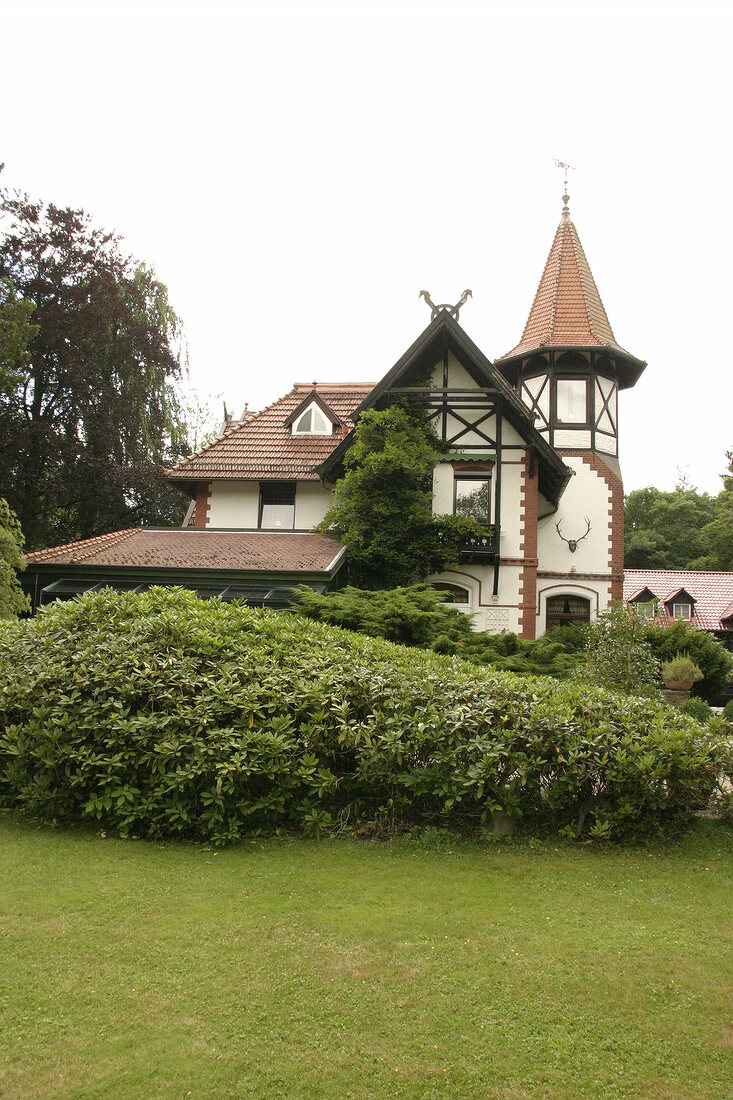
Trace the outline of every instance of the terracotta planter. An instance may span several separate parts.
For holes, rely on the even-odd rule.
[[[694,682],[693,680],[685,681],[679,681],[669,680],[665,682],[665,687],[670,690],[681,691],[689,691],[693,686]]]

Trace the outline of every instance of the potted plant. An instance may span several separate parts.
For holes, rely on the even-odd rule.
[[[703,674],[699,666],[692,661],[687,653],[677,653],[673,659],[662,664],[662,677],[667,688],[671,690],[689,690],[693,684],[703,678]]]

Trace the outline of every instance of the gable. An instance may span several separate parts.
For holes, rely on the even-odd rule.
[[[458,452],[473,458],[496,457],[502,447],[531,448],[537,462],[540,493],[550,502],[557,503],[572,473],[534,426],[532,415],[506,381],[447,311],[442,311],[354,411],[354,419],[370,408],[384,408],[397,400],[425,411],[438,437],[452,457]],[[322,475],[335,481],[341,462],[353,439],[351,432],[321,466]]]

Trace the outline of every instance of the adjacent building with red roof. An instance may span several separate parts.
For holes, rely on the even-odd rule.
[[[649,619],[665,624],[680,619],[720,637],[733,633],[733,572],[679,570],[632,570],[625,570],[623,600]]]

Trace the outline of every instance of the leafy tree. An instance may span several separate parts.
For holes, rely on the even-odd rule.
[[[593,684],[628,694],[652,696],[659,692],[660,665],[646,636],[646,623],[621,603],[615,601],[587,626],[586,659],[582,677]]]
[[[397,405],[384,410],[369,410],[360,419],[355,431],[355,441],[344,459],[345,475],[336,485],[331,506],[319,529],[333,534],[347,544],[349,559],[349,579],[355,586],[371,590],[408,585],[456,561],[458,541],[483,530],[474,519],[458,516],[433,517],[432,512],[432,472],[440,457],[438,442],[420,418]]]
[[[689,486],[681,481],[672,492],[664,492],[653,487],[632,491],[625,499],[625,567],[641,569],[684,569],[698,567],[694,563],[705,551],[706,544],[702,529],[712,521],[716,513],[716,499]]]
[[[30,610],[29,598],[22,592],[17,573],[26,567],[22,554],[24,539],[21,528],[17,518],[4,499],[0,498],[0,619],[14,618],[19,614]]]
[[[728,451],[726,456],[728,460],[728,473],[723,476],[724,488],[715,500],[715,514],[699,534],[704,548],[704,553],[695,565],[696,568],[706,569],[733,570],[733,451]]]
[[[1,191],[0,206],[5,232],[0,242],[0,277],[10,280],[25,303],[33,304],[35,331],[27,342],[27,358],[16,363],[17,378],[10,392],[0,396],[0,488],[19,517],[29,543],[35,547],[81,538],[129,524],[178,522],[182,509],[179,494],[165,484],[160,468],[186,452],[173,384],[181,372],[175,348],[181,326],[168,300],[167,291],[150,269],[122,253],[118,237],[95,228],[82,210],[62,209]]]

